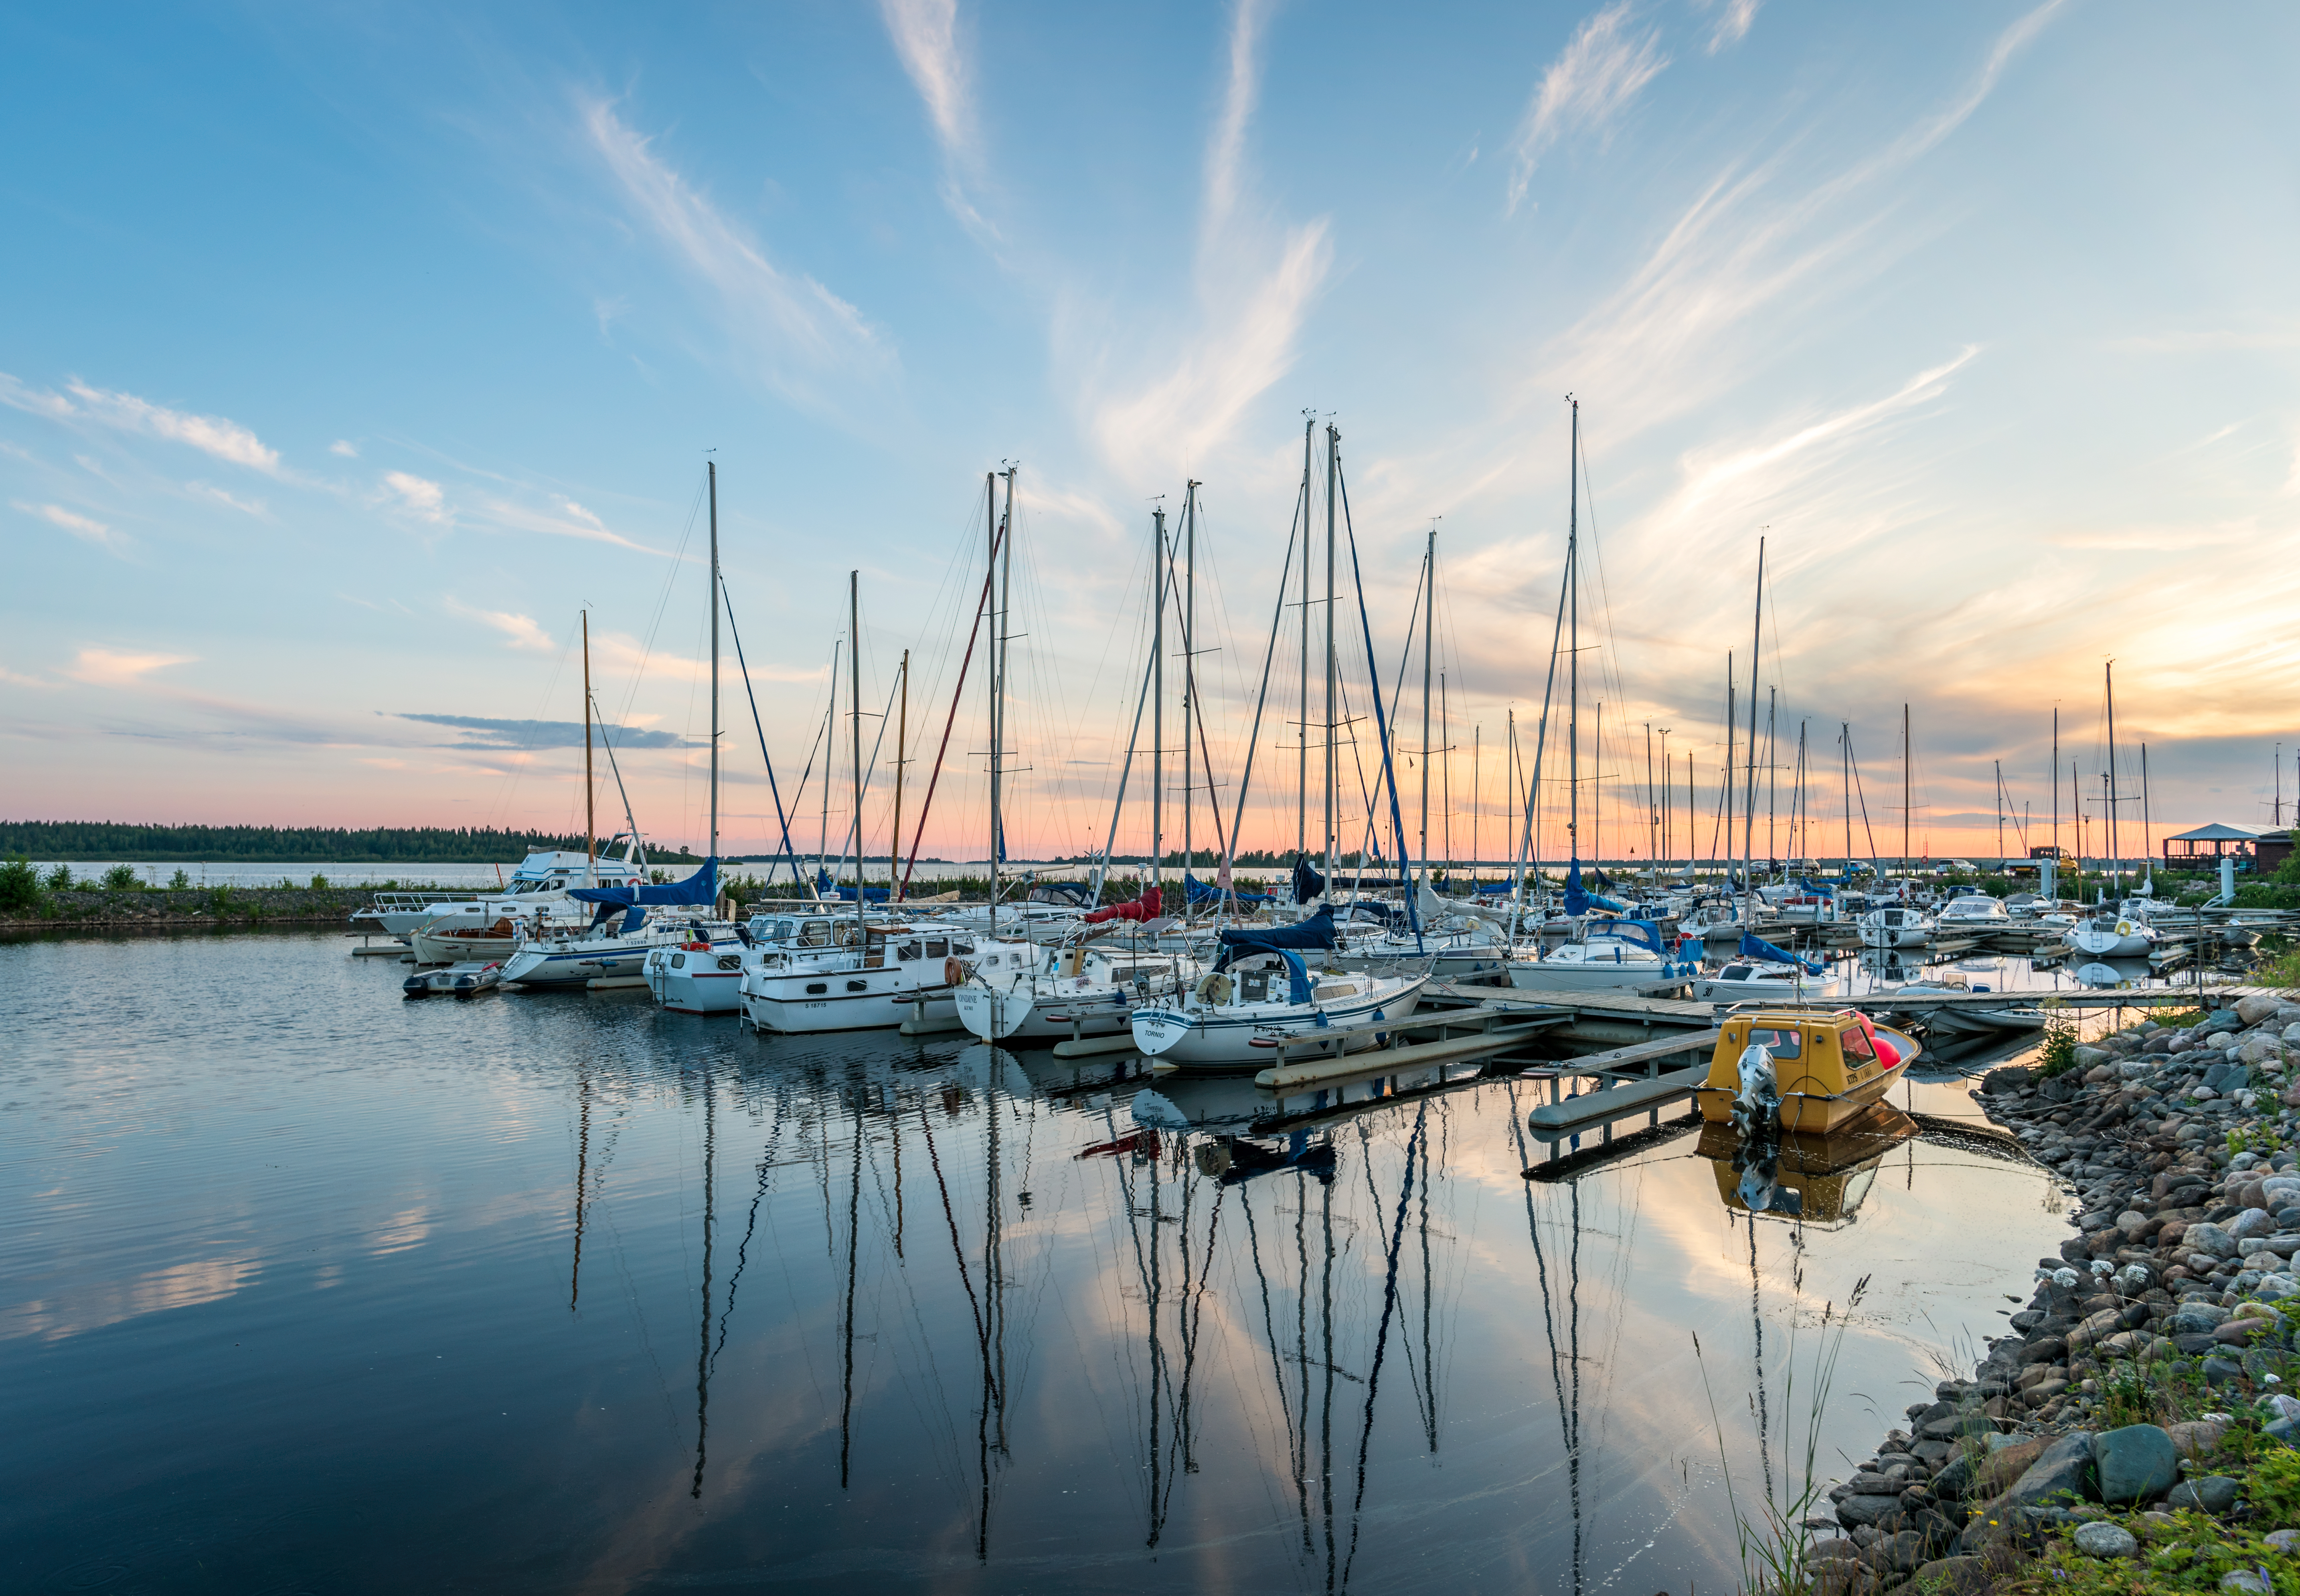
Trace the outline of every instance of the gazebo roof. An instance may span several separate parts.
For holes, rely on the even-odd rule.
[[[2164,839],[2168,841],[2241,841],[2256,840],[2261,834],[2246,829],[2219,823],[2213,823]]]

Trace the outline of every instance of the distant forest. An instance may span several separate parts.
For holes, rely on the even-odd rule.
[[[515,863],[535,850],[559,849],[581,852],[585,839],[485,828],[395,827],[374,828],[172,826],[141,826],[109,822],[0,821],[0,854],[51,861],[206,862],[211,863]],[[648,848],[650,862],[700,862],[684,851]]]

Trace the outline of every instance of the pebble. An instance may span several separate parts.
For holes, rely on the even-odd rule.
[[[2078,1550],[2095,1558],[2129,1558],[2137,1555],[2139,1549],[2138,1539],[2122,1526],[2110,1521],[2102,1520],[2082,1524],[2075,1531],[2072,1539]]]

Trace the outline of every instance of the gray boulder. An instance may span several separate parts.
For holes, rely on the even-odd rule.
[[[2095,1558],[2130,1558],[2138,1555],[2139,1544],[2136,1537],[2120,1525],[2105,1520],[2096,1520],[2079,1525],[2071,1539],[2079,1550]]]
[[[2201,1510],[2217,1516],[2224,1515],[2234,1508],[2238,1492],[2238,1482],[2232,1477],[2222,1475],[2211,1475],[2183,1483],[2174,1487],[2166,1499],[2167,1507],[2173,1509],[2185,1509]]]
[[[2183,1234],[2183,1243],[2190,1250],[2206,1253],[2216,1259],[2232,1259],[2238,1252],[2238,1239],[2222,1226],[2207,1221],[2191,1225]]]
[[[2179,1454],[2169,1434],[2160,1426],[2146,1424],[2128,1426],[2096,1435],[2092,1444],[2101,1500],[2113,1505],[2149,1500],[2171,1489],[2179,1480]]]
[[[2095,1498],[2097,1487],[2093,1455],[2093,1435],[2080,1431],[2067,1434],[2050,1444],[2006,1493],[2003,1504],[2006,1508],[2062,1506]]]
[[[1901,1506],[1897,1494],[1871,1494],[1862,1493],[1849,1495],[1836,1504],[1836,1515],[1839,1524],[1848,1530],[1867,1526],[1874,1527],[1879,1519],[1900,1511]]]

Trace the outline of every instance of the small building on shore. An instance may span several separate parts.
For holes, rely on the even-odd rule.
[[[2263,832],[2255,839],[2254,870],[2266,875],[2279,870],[2291,855],[2293,845],[2292,833],[2289,829]]]
[[[2236,858],[2240,869],[2274,869],[2257,862],[2262,834],[2245,828],[2216,822],[2162,839],[2162,858],[2166,869],[2196,870],[2216,869],[2222,858]],[[2278,855],[2278,863],[2289,850],[2288,833]]]

